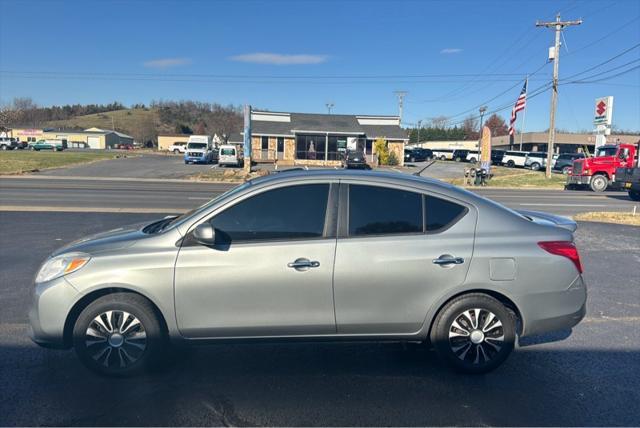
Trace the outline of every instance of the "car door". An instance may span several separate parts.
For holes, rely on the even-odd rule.
[[[345,211],[341,210],[334,276],[334,286],[337,330],[339,334],[408,334],[420,331],[430,305],[450,287],[455,287],[464,281],[472,256],[477,212],[473,207],[443,195],[427,194],[411,189],[401,189],[376,185],[350,184],[341,191],[341,205],[348,205]]]
[[[207,218],[215,230],[216,244],[211,247],[197,244],[188,232],[178,254],[175,270],[175,293],[176,315],[179,329],[184,336],[197,338],[212,337],[257,337],[303,335],[321,335],[335,332],[332,280],[335,251],[335,205],[337,186],[332,192],[332,185],[328,183],[290,185],[267,190],[259,190],[230,202]]]

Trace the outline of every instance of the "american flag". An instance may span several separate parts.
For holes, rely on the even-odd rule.
[[[514,126],[517,118],[517,112],[524,110],[526,106],[527,79],[525,80],[524,85],[518,98],[512,110],[509,129],[510,143],[513,144],[515,132]]]

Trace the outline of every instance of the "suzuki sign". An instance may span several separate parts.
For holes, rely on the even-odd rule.
[[[595,99],[595,104],[594,125],[605,125],[610,126],[612,122],[613,96],[606,97]]]

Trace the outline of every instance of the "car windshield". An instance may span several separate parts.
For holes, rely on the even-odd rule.
[[[617,151],[617,147],[601,147],[597,150],[596,155],[596,157],[615,156]]]
[[[207,146],[207,144],[205,143],[189,143],[188,146],[189,149],[205,149]]]

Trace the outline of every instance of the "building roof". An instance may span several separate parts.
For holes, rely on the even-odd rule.
[[[373,116],[328,114],[294,113],[254,111],[252,115],[252,134],[263,135],[275,135],[292,136],[298,133],[324,133],[364,135],[368,138],[385,137],[389,139],[408,139],[406,131],[400,127],[400,119],[396,116]]]
[[[94,132],[92,131],[98,132],[102,132],[106,134],[109,133],[113,133],[117,135],[118,137],[123,138],[128,138],[133,139],[133,137],[129,135],[113,130],[106,130],[95,127],[87,129],[86,128],[85,132]]]

